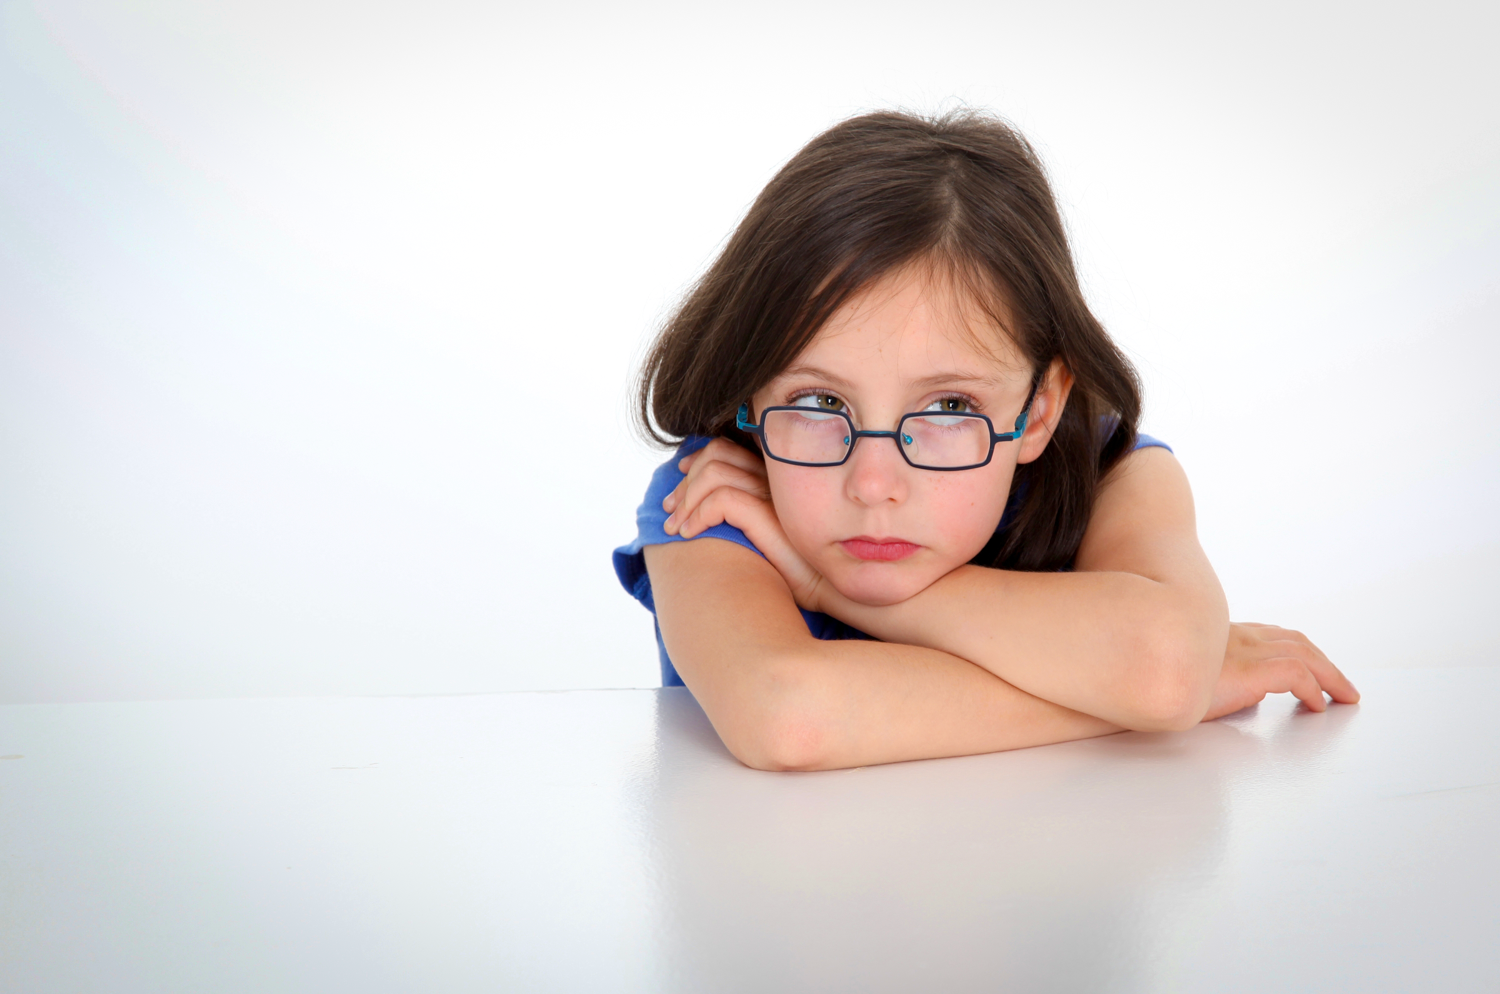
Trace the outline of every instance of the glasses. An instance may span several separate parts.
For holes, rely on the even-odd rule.
[[[989,417],[976,413],[944,413],[920,412],[903,414],[894,431],[858,431],[847,413],[792,406],[768,407],[761,412],[761,424],[750,423],[749,403],[740,405],[736,427],[758,437],[765,455],[780,462],[801,466],[830,467],[846,463],[857,441],[863,437],[895,439],[905,461],[914,468],[938,471],[957,471],[982,467],[990,463],[996,443],[1017,440],[1025,431],[1032,397],[1028,396],[1026,408],[1018,415],[1013,431],[996,433]]]

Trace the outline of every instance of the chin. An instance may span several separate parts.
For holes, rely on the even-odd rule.
[[[916,574],[912,571],[902,570],[893,564],[863,565],[843,574],[834,581],[834,586],[843,596],[856,603],[872,607],[882,607],[899,603],[919,593],[939,577]]]

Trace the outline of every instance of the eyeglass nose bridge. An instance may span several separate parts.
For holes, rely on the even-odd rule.
[[[913,440],[911,436],[899,431],[853,430],[846,442],[849,446],[851,457],[854,446],[860,438],[866,437],[875,438],[889,438],[896,440],[899,448],[903,441],[908,445],[912,444]]]

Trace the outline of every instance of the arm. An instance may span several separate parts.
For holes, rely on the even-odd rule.
[[[1132,455],[1105,481],[1073,574],[1031,574],[964,568],[906,603],[883,608],[821,602],[834,596],[788,543],[768,499],[761,461],[731,443],[717,441],[680,464],[688,476],[666,500],[668,532],[690,536],[725,520],[744,530],[768,559],[724,542],[696,542],[647,548],[647,559],[668,650],[731,750],[746,763],[767,768],[823,768],[997,750],[1104,734],[1124,724],[1139,728],[1180,727],[1252,704],[1268,693],[1292,691],[1313,710],[1323,710],[1325,687],[1338,701],[1356,702],[1359,694],[1319,651],[1295,632],[1228,625],[1219,588],[1193,533],[1191,497],[1176,461],[1148,449]],[[794,608],[826,610],[889,642],[820,642],[812,638]],[[934,616],[908,610],[918,598],[944,590],[969,600],[957,613],[933,597]],[[1016,679],[999,679],[950,648],[960,645]],[[1090,699],[1106,715],[1096,718],[1064,705]],[[1091,652],[1126,668],[1126,678],[1105,672]],[[1113,680],[1117,701],[1087,685],[1095,679]],[[1066,650],[1061,673],[1048,673],[1059,644]],[[1059,702],[1016,685],[1023,681],[1067,699]],[[1006,597],[1021,599],[1023,611],[996,605]],[[1035,655],[1005,651],[1028,639]],[[1159,527],[1167,531],[1160,549],[1151,541]],[[1172,611],[1186,611],[1175,631]],[[1058,612],[1049,596],[1069,605]]]
[[[745,764],[762,769],[829,769],[924,758],[981,753],[1101,735],[1119,730],[1109,723],[1027,694],[983,669],[946,652],[918,646],[860,641],[823,642],[811,637],[784,578],[770,562],[733,543],[710,540],[651,546],[645,550],[659,622],[669,653],[730,751]]]
[[[1224,659],[1229,626],[1226,602],[1215,575],[1197,540],[1193,504],[1186,478],[1174,457],[1164,449],[1148,448],[1129,454],[1104,480],[1072,573],[1027,573],[966,566],[953,571],[917,595],[893,606],[873,607],[848,601],[824,583],[818,592],[819,608],[884,640],[943,650],[974,662],[1026,692],[1131,729],[1186,729],[1201,720],[1209,707]]]
[[[850,602],[824,587],[824,610],[880,638],[946,650],[980,665],[1025,691],[1130,729],[1180,729],[1253,705],[1269,693],[1292,692],[1313,711],[1325,710],[1324,690],[1340,703],[1357,703],[1361,695],[1329,659],[1302,634],[1263,624],[1229,624],[1222,590],[1198,542],[1190,489],[1177,461],[1165,449],[1149,448],[1130,454],[1104,481],[1072,574],[1023,573],[963,567],[901,604],[876,608]]]

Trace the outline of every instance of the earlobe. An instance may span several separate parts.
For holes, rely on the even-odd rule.
[[[1060,359],[1054,359],[1050,364],[1042,384],[1033,399],[1031,407],[1032,414],[1025,432],[1021,438],[1017,464],[1025,464],[1034,461],[1045,451],[1061,418],[1075,378]]]
[[[1017,460],[1017,464],[1027,464],[1040,457],[1051,437],[1053,427],[1048,423],[1047,415],[1049,407],[1044,396],[1040,394],[1033,401],[1031,417],[1028,422],[1027,428],[1019,441],[1020,449]]]

